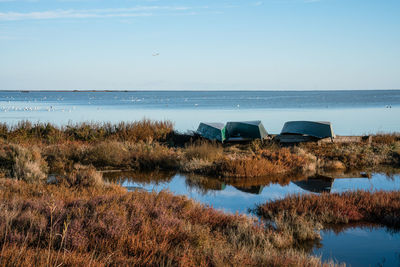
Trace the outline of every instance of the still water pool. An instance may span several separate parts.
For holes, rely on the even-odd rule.
[[[383,227],[373,226],[351,226],[338,231],[330,230],[321,232],[322,239],[319,245],[312,250],[312,253],[321,257],[323,261],[333,260],[338,263],[344,262],[349,266],[400,266],[400,233]]]
[[[221,210],[232,213],[247,213],[249,208],[253,208],[258,204],[271,200],[281,199],[290,194],[299,194],[329,192],[333,193],[353,190],[384,190],[388,191],[395,190],[400,190],[400,175],[396,174],[390,176],[378,173],[370,174],[361,172],[331,175],[327,174],[308,177],[296,178],[296,180],[285,179],[276,181],[257,179],[251,181],[239,183],[231,182],[222,182],[216,179],[195,175],[188,175],[169,173],[152,173],[146,174],[127,172],[117,172],[113,173],[104,173],[105,179],[112,179],[130,190],[139,189],[158,192],[162,190],[168,190],[174,194],[185,195],[192,199]]]

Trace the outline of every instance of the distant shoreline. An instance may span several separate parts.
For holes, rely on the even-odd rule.
[[[126,90],[66,90],[0,90],[0,92],[19,92],[23,93],[38,92],[67,92],[65,93],[73,92],[77,93],[81,92],[85,93],[86,92],[91,92],[95,93],[102,92],[344,92],[367,91],[400,91],[400,87],[399,89],[334,89],[302,90],[294,90],[296,89],[288,90],[280,90],[276,89],[276,90],[271,89],[265,90],[260,90],[248,89],[250,90],[242,89],[228,89],[210,90],[198,89],[200,90],[192,89],[187,89],[155,90],[151,89],[151,90],[144,89]]]

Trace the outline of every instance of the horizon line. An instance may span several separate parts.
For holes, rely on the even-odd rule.
[[[45,89],[19,90],[0,89],[0,92],[21,92],[25,93],[34,92],[173,92],[177,91],[182,92],[219,92],[224,91],[231,92],[235,91],[242,92],[248,91],[249,92],[265,92],[269,91],[278,92],[308,92],[312,91],[316,92],[339,91],[399,91],[400,88],[396,89],[384,89],[379,89],[103,89],[99,90],[83,89],[82,90],[78,89],[62,89],[58,90],[48,89],[50,90]]]

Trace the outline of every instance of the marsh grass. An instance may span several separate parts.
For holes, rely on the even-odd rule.
[[[395,167],[400,165],[400,158],[398,152],[398,143],[396,142],[388,144],[380,142],[373,142],[372,144],[356,143],[341,144],[333,143],[319,144],[309,143],[300,145],[300,147],[308,153],[313,154],[317,159],[318,167],[324,169],[330,169],[335,168],[352,170],[353,169],[373,168],[378,166],[382,166],[386,165]]]
[[[398,133],[389,133],[391,134],[383,133],[379,133],[377,134],[372,136],[372,142],[378,144],[384,144],[388,145],[392,144],[396,142],[400,142],[400,134]]]
[[[14,126],[10,126],[4,123],[0,123],[0,138],[7,141],[17,143],[32,143],[32,142],[52,144],[63,142],[66,140],[73,141],[95,142],[107,140],[129,141],[133,142],[142,141],[148,142],[157,141],[165,141],[169,136],[173,134],[173,123],[169,121],[155,121],[144,119],[140,121],[130,122],[121,122],[117,124],[105,123],[88,123],[86,122],[58,127],[48,123],[32,123],[28,121],[22,121]]]
[[[170,121],[152,121],[145,119],[137,122],[112,124],[83,123],[58,127],[48,124],[21,122],[15,126],[0,125],[0,173],[4,176],[16,174],[20,177],[32,180],[43,180],[43,174],[65,174],[72,169],[75,164],[92,165],[99,170],[112,170],[118,169],[144,171],[157,169],[241,179],[279,175],[293,175],[324,171],[367,169],[371,170],[384,166],[400,167],[400,143],[398,134],[378,135],[374,136],[372,143],[350,143],[346,144],[330,143],[310,143],[289,147],[283,147],[270,140],[256,140],[250,143],[236,144],[220,144],[185,134],[176,133]],[[23,152],[15,152],[14,147],[20,147]],[[20,153],[17,161],[15,154]]]
[[[223,155],[223,146],[215,142],[205,141],[200,141],[192,143],[191,143],[185,146],[184,153],[185,157],[189,160],[198,159],[209,161],[214,161],[222,157]]]
[[[78,164],[75,164],[72,171],[66,175],[58,177],[58,183],[62,183],[64,186],[69,187],[81,188],[82,187],[96,187],[103,186],[104,182],[101,173],[96,170],[93,166],[86,166]]]
[[[294,238],[296,243],[309,239],[315,239],[319,238],[319,231],[322,227],[327,228],[353,223],[360,223],[367,224],[372,223],[399,229],[400,227],[400,191],[388,192],[375,192],[357,191],[338,194],[329,194],[325,193],[318,195],[313,194],[289,196],[284,199],[266,203],[258,206],[253,212],[254,212],[279,230]]]
[[[214,266],[231,265],[240,266],[244,265],[257,266],[321,266],[321,261],[302,252],[289,249],[278,248],[270,240],[270,232],[265,230],[255,219],[239,215],[229,215],[201,205],[182,196],[174,196],[168,192],[150,193],[141,191],[127,192],[120,187],[115,185],[99,186],[77,186],[72,188],[62,183],[57,185],[30,184],[23,181],[0,179],[0,257],[2,266],[28,266],[34,265],[73,266],[139,265],[186,266]]]

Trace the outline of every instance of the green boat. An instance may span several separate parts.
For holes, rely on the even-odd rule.
[[[218,141],[223,142],[226,140],[226,128],[224,124],[222,123],[205,123],[201,122],[196,132],[198,134],[204,138],[214,141],[214,140]]]
[[[312,136],[318,138],[334,138],[335,136],[330,122],[307,121],[290,121],[285,123],[283,128],[281,132],[281,134],[296,134]]]
[[[256,121],[252,121],[234,122],[228,122],[226,126],[227,136],[228,134],[228,140],[226,141],[241,141],[248,140],[261,139],[265,138],[268,134],[260,120]]]
[[[326,138],[331,138],[332,140],[336,137],[333,131],[332,126],[330,122],[306,121],[290,121],[285,123],[281,132],[278,138],[281,143],[295,143],[315,141]]]

